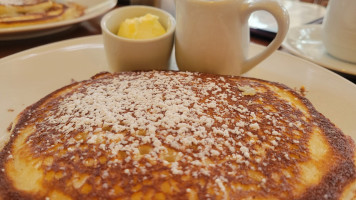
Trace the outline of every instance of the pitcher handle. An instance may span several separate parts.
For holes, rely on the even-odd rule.
[[[243,64],[242,73],[244,73],[248,71],[269,56],[276,50],[277,50],[282,43],[288,31],[289,25],[289,15],[286,9],[277,2],[273,1],[260,1],[254,2],[246,1],[242,7],[243,14],[245,13],[247,22],[252,12],[260,10],[266,11],[272,14],[272,16],[277,20],[278,30],[276,35],[272,42],[260,53],[253,57],[245,60]]]

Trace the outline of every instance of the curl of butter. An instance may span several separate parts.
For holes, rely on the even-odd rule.
[[[158,16],[149,13],[145,15],[144,16],[126,19],[120,26],[117,35],[123,37],[133,39],[150,39],[162,35],[167,32],[166,31],[164,27],[160,24]]]

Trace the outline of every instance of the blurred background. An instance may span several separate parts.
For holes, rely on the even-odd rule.
[[[119,0],[118,4],[121,5],[131,5],[129,4],[135,5],[133,4],[140,5],[138,4],[145,5],[153,5],[155,6],[161,4],[161,1],[172,1],[170,0]],[[301,0],[299,1],[305,2],[318,4],[323,6],[327,6],[328,0]],[[295,0],[293,1],[297,1],[299,0]],[[294,0],[290,0],[292,1]]]

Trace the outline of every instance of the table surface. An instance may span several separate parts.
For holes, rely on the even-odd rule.
[[[16,40],[0,41],[0,59],[15,53],[35,47],[55,42],[62,41],[68,39],[76,38],[86,36],[101,34],[100,21],[102,16],[86,21],[74,26],[67,30],[54,34],[36,38],[25,39],[21,40]],[[270,37],[262,37],[258,35],[251,34],[251,41],[258,44],[267,46],[271,41]],[[340,75],[344,77],[352,82],[356,84],[356,76],[351,75],[347,74],[343,74],[336,72]],[[280,48],[281,51],[287,51],[282,48]]]

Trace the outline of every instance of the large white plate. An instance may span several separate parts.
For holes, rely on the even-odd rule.
[[[74,80],[78,81],[86,79],[99,72],[108,70],[102,43],[102,39],[100,35],[64,41],[36,48],[6,57],[0,60],[0,139],[7,134],[6,129],[17,114],[27,106],[37,101],[52,91],[70,83]],[[283,83],[291,87],[297,89],[304,85],[307,90],[307,96],[320,112],[327,116],[343,130],[346,134],[351,135],[356,141],[356,85],[328,70],[312,63],[292,55],[277,51],[267,59],[245,75]],[[250,51],[252,55],[266,48],[251,43]],[[172,68],[176,68],[174,59],[172,59]]]
[[[77,3],[86,7],[84,15],[78,18],[68,20],[49,23],[42,24],[8,28],[0,28],[0,40],[26,39],[27,38],[36,37],[51,34],[57,32],[68,29],[72,25],[94,18],[104,13],[112,8],[117,4],[117,0],[69,0],[66,2],[73,2]]]
[[[322,24],[311,24],[309,25],[304,25],[291,28],[281,46],[295,55],[299,56],[306,59],[330,69],[347,74],[356,75],[356,63],[352,63],[340,60],[327,53],[323,44],[322,39]]]
[[[299,26],[310,22],[324,16],[326,12],[326,8],[317,4],[301,2],[298,0],[274,0],[276,1],[286,8],[289,14],[290,18],[290,27]],[[274,33],[276,33],[278,29],[277,24],[275,20],[271,14],[265,11],[258,11],[253,13],[249,19],[249,24],[251,28],[256,29],[262,30]]]

